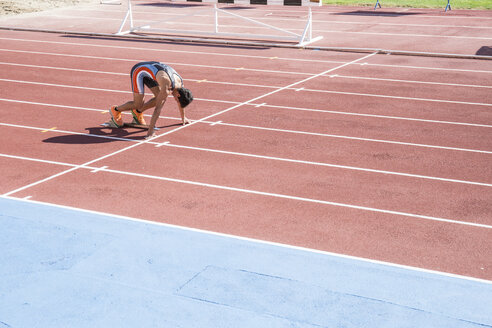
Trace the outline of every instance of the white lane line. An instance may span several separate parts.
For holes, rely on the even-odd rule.
[[[106,170],[104,169],[108,168],[108,166],[101,166],[103,167],[96,168],[90,171],[92,173],[96,173],[102,170]]]
[[[312,73],[306,73],[293,71],[289,71],[267,70],[255,68],[233,67],[229,67],[208,65],[194,64],[182,63],[167,61],[167,64],[177,66],[194,67],[207,68],[229,70],[241,70],[259,72],[263,72],[279,74],[302,75],[304,76],[309,75],[315,75]],[[70,57],[102,60],[119,61],[132,62],[132,63],[144,61],[146,60],[142,58],[138,59],[130,59],[110,57],[94,56],[87,55],[65,54],[45,52],[4,49],[0,49],[0,51],[7,52],[25,53],[37,55],[59,56],[64,57]]]
[[[299,134],[317,136],[335,138],[361,141],[383,143],[400,145],[429,148],[445,150],[459,151],[479,153],[488,154],[492,154],[492,151],[464,148],[443,146],[405,142],[387,140],[367,138],[357,137],[338,135],[319,133],[303,131],[299,131],[284,129],[269,128],[254,126],[227,123],[228,126],[246,128],[261,130],[274,131],[279,132]]]
[[[361,31],[331,30],[320,27],[320,25],[327,22],[320,21],[322,22],[312,21],[316,24],[316,28],[313,29],[313,33],[331,33],[329,34],[338,33],[361,34],[405,37],[420,37],[443,38],[467,39],[490,40],[492,38],[485,36],[448,35],[438,34],[428,34],[406,33],[397,33],[379,32]],[[181,25],[189,27],[190,26],[197,26],[205,28],[209,27],[214,27],[215,25],[211,23],[195,23],[174,21],[173,25],[177,26]],[[92,20],[98,21],[102,20],[107,21],[121,21],[121,19],[115,18],[96,17],[84,16],[77,16],[77,19]],[[253,29],[257,27],[246,25],[239,25],[227,24],[227,28]],[[73,19],[69,16],[47,13],[46,16],[66,19]],[[150,24],[160,23],[159,21],[151,20],[135,20],[135,22],[140,22]],[[297,28],[290,28],[285,29],[292,32],[298,32],[303,31],[303,29]],[[264,17],[256,17],[257,20],[268,19]],[[366,23],[366,25],[372,26],[377,24]],[[206,17],[208,16],[202,15]]]
[[[214,126],[223,122],[220,120],[212,123],[210,123],[210,126]]]
[[[187,125],[184,125],[161,134],[155,137],[147,139],[119,150],[97,158],[82,164],[78,167],[72,168],[46,178],[8,192],[3,195],[8,196],[31,187],[53,179],[57,177],[76,170],[80,167],[86,166],[112,156],[136,147],[142,144],[148,143],[150,141],[175,132],[187,127],[191,126],[197,123],[219,115],[234,109],[248,103],[250,103],[285,89],[307,81],[319,76],[321,76],[335,70],[357,62],[375,55],[376,52],[353,61],[322,72],[314,76],[309,77],[298,82],[293,83],[279,89],[251,99],[238,105],[235,105],[224,110],[213,114],[198,120],[194,121]]]
[[[418,214],[382,209],[337,202],[334,202],[322,200],[276,193],[264,192],[255,190],[225,186],[188,180],[180,179],[133,172],[123,171],[105,168],[101,168],[100,171],[116,174],[155,180],[192,185],[209,188],[245,193],[257,195],[303,202],[334,206],[372,212],[409,217],[416,219],[422,219],[432,221],[456,224],[461,225],[488,229],[492,229],[492,225],[443,218]],[[95,168],[84,165],[75,165],[72,170],[76,168],[83,169],[93,169]],[[5,196],[10,196],[10,193],[2,195]],[[73,164],[64,163],[65,166]],[[40,160],[33,159],[38,163]],[[31,160],[28,158],[23,158],[26,160]],[[54,175],[59,176],[60,174]]]
[[[272,105],[270,104],[265,106],[268,107],[282,109],[289,109],[303,111],[309,111],[332,114],[341,115],[359,116],[364,117],[376,118],[397,120],[412,121],[428,123],[446,124],[467,126],[474,127],[480,127],[491,128],[492,125],[472,123],[460,122],[451,121],[433,120],[416,118],[395,116],[384,115],[370,114],[363,113],[349,112],[319,109],[309,108],[302,108],[298,107],[286,106]]]
[[[175,131],[209,119],[227,112],[231,110],[256,101],[263,98],[292,87],[299,84],[304,83],[308,81],[317,77],[322,76],[328,73],[333,71],[355,63],[359,61],[373,56],[377,54],[377,52],[370,54],[360,58],[348,63],[343,64],[320,73],[314,76],[309,77],[294,83],[292,83],[284,87],[274,90],[270,92],[254,98],[221,111],[210,115],[199,120],[195,121],[188,125],[182,126],[176,129],[164,134],[159,135],[159,137]]]
[[[156,145],[154,146],[158,148],[163,146],[167,146],[170,142],[171,141],[166,141],[161,143],[149,142],[149,144],[153,144]]]
[[[352,166],[327,163],[293,159],[237,152],[190,146],[174,144],[171,144],[169,140],[161,143],[153,142],[149,142],[149,144],[153,144],[157,147],[167,146],[177,148],[193,150],[239,156],[279,161],[318,166],[322,166],[343,169],[366,172],[380,174],[400,176],[413,178],[433,180],[447,182],[475,185],[488,187],[492,187],[491,183],[480,182],[464,180],[438,177],[407,173],[358,167]],[[102,135],[84,133],[62,130],[52,130],[51,132],[71,134],[112,140],[134,142],[139,142],[138,140]],[[0,123],[0,126],[4,126],[37,130],[41,130],[45,128],[4,123]]]
[[[435,149],[455,151],[471,152],[475,153],[492,154],[492,151],[475,149],[455,147],[424,144],[379,139],[357,137],[340,135],[329,134],[305,131],[271,128],[247,125],[242,124],[226,123],[216,123],[217,124],[226,125],[232,127],[237,127],[242,128],[285,133],[306,135],[324,137],[369,142],[392,144],[399,145],[415,147],[419,147]],[[205,119],[192,122],[191,124],[200,123],[211,124]],[[238,107],[245,104],[240,103],[235,106]],[[0,125],[4,125],[2,122]]]
[[[165,146],[187,149],[202,151],[232,155],[250,157],[278,161],[282,161],[295,163],[329,167],[366,172],[390,175],[402,176],[406,177],[426,179],[447,182],[459,183],[483,186],[488,187],[492,187],[492,183],[485,183],[468,181],[456,179],[444,178],[420,175],[416,174],[405,173],[383,170],[371,169],[351,166],[326,163],[309,161],[299,160],[269,156],[237,152],[219,150],[206,148],[172,144],[170,143]]]
[[[415,118],[394,116],[361,113],[325,110],[310,108],[305,108],[286,106],[273,105],[264,103],[258,104],[251,103],[247,106],[260,107],[267,107],[279,109],[289,109],[301,111],[308,111],[340,115],[345,115],[366,117],[375,118],[399,120],[441,124],[454,125],[491,128],[491,125],[472,123],[450,121],[432,120]],[[35,102],[12,99],[0,98],[0,101],[19,103],[51,107],[77,109],[91,111],[97,111],[103,113],[107,113],[107,110],[101,111],[101,109],[55,104]],[[214,102],[232,104],[239,104],[239,102],[218,100],[211,99],[195,98],[195,101],[199,101]],[[160,116],[160,118],[175,119],[171,117]]]
[[[492,284],[492,280],[488,280],[445,272],[416,267],[388,262],[367,258],[359,257],[310,248],[286,244],[236,235],[229,234],[189,227],[154,221],[139,218],[135,218],[114,214],[78,208],[63,205],[31,200],[24,200],[14,197],[5,197],[0,195],[0,197],[7,199],[48,206],[57,208],[73,210],[81,212],[99,215],[106,216],[132,222],[136,222],[141,224],[158,226],[205,234],[208,235],[228,238],[271,246],[278,247],[300,251],[323,255],[375,264],[408,270],[464,280],[487,284]]]
[[[492,86],[484,85],[475,85],[465,84],[451,83],[439,82],[425,81],[407,80],[395,79],[381,78],[371,77],[353,76],[339,75],[333,74],[335,75],[330,75],[330,79],[335,77],[347,79],[364,80],[376,81],[393,82],[399,83],[420,84],[434,85],[445,86],[460,87],[483,88],[492,88]]]
[[[162,48],[146,48],[126,46],[120,46],[105,44],[104,45],[98,44],[64,42],[56,41],[38,40],[30,39],[4,38],[0,37],[0,40],[18,41],[30,43],[62,44],[65,45],[83,47],[85,48],[90,47],[94,47],[114,49],[145,51],[163,52],[185,54],[196,54],[202,56],[206,55],[209,56],[216,56],[235,57],[244,58],[265,59],[269,59],[269,56],[264,56],[240,54],[220,53],[195,51],[181,50],[177,50]],[[346,62],[342,61],[320,60],[297,58],[279,57],[278,60],[323,63],[330,63],[341,64]]]
[[[104,71],[89,70],[83,69],[72,68],[64,67],[59,67],[40,65],[22,64],[18,63],[4,62],[0,62],[0,65],[4,65],[21,67],[25,67],[42,69],[55,70],[70,71],[87,73],[91,73],[107,75],[116,75],[129,77],[129,73],[110,72]]]
[[[78,166],[75,164],[71,164],[57,161],[53,161],[49,160],[39,159],[23,156],[14,155],[6,154],[1,154],[0,152],[0,157],[8,158],[13,159],[29,161],[47,164],[51,164],[60,166],[64,166],[73,167]],[[92,169],[92,168],[87,167],[87,168]]]
[[[492,73],[492,70],[486,70],[464,69],[457,68],[435,67],[431,67],[407,65],[380,64],[374,63],[376,64],[366,63],[367,66],[401,68],[409,69],[432,70],[471,73]],[[137,61],[141,61],[141,59],[129,59],[109,57],[101,57],[78,54],[70,54],[47,52],[32,51],[0,48],[0,51],[9,52],[14,52],[32,54],[36,54],[52,56],[78,57],[82,58],[102,60],[114,60],[134,62]],[[191,66],[204,67],[218,69],[223,69],[236,70],[238,67],[226,67],[206,65],[196,65],[180,63],[173,63],[174,65]],[[264,70],[266,72],[307,75],[315,75],[311,73],[303,73],[288,71],[278,71]],[[324,61],[308,60],[314,62],[339,64],[348,63],[345,61]],[[257,58],[266,59],[271,57],[264,56]],[[250,69],[246,70],[262,71],[263,70]],[[209,55],[213,55],[213,53],[203,53]],[[140,51],[143,48],[134,48]],[[286,58],[279,58],[283,60],[289,60]],[[242,57],[247,57],[249,56],[236,55]],[[105,47],[114,47],[112,46],[102,46]],[[34,41],[36,40],[29,40],[29,42]],[[127,49],[126,47],[122,47],[120,48]],[[186,51],[179,51],[187,53]],[[229,56],[227,53],[225,56]],[[300,61],[300,59],[295,59]]]
[[[348,95],[367,97],[371,97],[387,99],[392,99],[405,100],[429,102],[444,103],[468,105],[492,107],[492,103],[485,103],[469,102],[449,100],[439,99],[421,98],[397,96],[384,95],[360,93],[350,92],[336,91],[324,90],[304,89],[301,91],[333,94]],[[132,93],[129,91],[124,91],[111,89],[107,89],[87,87],[80,86],[56,84],[50,83],[30,81],[8,79],[0,78],[0,81],[11,83],[29,84],[50,86],[52,87],[69,88],[98,91],[110,92],[127,93]],[[294,88],[288,87],[290,88],[282,88],[282,90],[289,90]],[[249,85],[247,86],[264,87],[266,86]],[[268,87],[269,88],[275,89],[280,87]],[[234,83],[229,83],[223,82],[223,84],[232,84]],[[317,76],[310,76],[313,78]]]

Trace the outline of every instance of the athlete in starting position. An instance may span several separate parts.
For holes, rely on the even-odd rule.
[[[154,136],[154,128],[163,106],[168,96],[172,94],[177,102],[183,125],[190,123],[185,114],[185,107],[190,104],[193,99],[192,92],[188,89],[184,88],[183,78],[170,66],[156,61],[139,62],[131,69],[131,79],[133,94],[133,100],[119,106],[112,106],[109,111],[111,115],[111,120],[118,128],[124,125],[121,112],[126,111],[131,111],[134,120],[140,124],[145,125],[146,123],[143,116],[143,112],[149,108],[156,107],[151,118],[146,138]],[[155,96],[151,99],[144,103],[144,86],[148,87]]]

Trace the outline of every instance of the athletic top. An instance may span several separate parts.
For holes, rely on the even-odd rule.
[[[175,89],[176,82],[175,77],[177,76],[181,81],[181,85],[184,86],[184,82],[181,76],[169,65],[154,61],[147,61],[145,62],[141,62],[137,64],[132,68],[131,72],[132,80],[135,81],[139,80],[139,76],[149,76],[154,80],[156,80],[156,75],[158,71],[164,71],[168,76],[171,82],[171,89]]]

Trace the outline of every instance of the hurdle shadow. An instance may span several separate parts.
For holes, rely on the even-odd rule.
[[[90,127],[85,129],[89,132],[85,134],[74,134],[51,137],[43,140],[43,142],[48,143],[76,145],[77,144],[99,144],[112,142],[130,140],[128,141],[137,140],[144,140],[145,135],[140,134],[144,131],[144,129],[128,127],[129,128],[113,128],[100,126],[102,127]],[[170,124],[170,125],[160,126],[157,128],[162,129],[181,126],[181,123]]]
[[[192,1],[194,2],[180,3],[169,3],[157,2],[139,3],[138,6],[154,7],[175,8],[199,7],[201,7],[206,6],[199,1]]]
[[[403,16],[418,15],[422,13],[413,12],[409,12],[389,11],[385,11],[365,10],[355,10],[357,11],[344,12],[334,13],[334,15],[363,16],[377,16],[398,17]]]
[[[140,43],[153,44],[160,45],[164,44],[175,45],[184,45],[192,47],[226,48],[244,49],[265,50],[272,49],[268,46],[258,45],[245,45],[223,44],[216,44],[204,42],[196,41],[192,42],[180,41],[167,40],[163,40],[136,39],[140,36],[147,36],[152,35],[156,36],[177,37],[191,37],[188,35],[169,34],[145,33],[135,33],[135,32],[126,36],[129,38],[107,37],[101,36],[97,36],[65,35],[60,36],[64,38],[77,39],[97,40],[112,41],[125,41],[131,43],[135,42]],[[218,41],[221,38],[217,38]]]

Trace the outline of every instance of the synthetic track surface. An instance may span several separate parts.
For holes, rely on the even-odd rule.
[[[0,139],[0,183],[1,261],[0,326],[121,326],[248,327],[403,326],[471,327],[492,325],[486,304],[490,304],[492,237],[491,106],[492,71],[490,61],[317,51],[279,48],[165,42],[0,30]],[[364,11],[359,8],[314,8],[315,35],[325,35],[319,46],[342,46],[473,54],[486,50],[491,18],[488,12],[405,10]],[[108,120],[107,108],[130,99],[129,70],[137,61],[160,60],[176,68],[196,97],[187,114],[194,124],[181,127],[173,100],[168,101],[157,124],[161,127],[158,138],[144,142],[145,132],[137,129],[106,129],[99,124]],[[121,21],[124,7],[97,5],[2,19],[0,25],[113,33]],[[251,17],[295,29],[306,8],[264,7],[253,10],[233,9]],[[182,16],[184,10],[203,9],[201,5],[165,6],[142,2],[135,9],[137,20]],[[205,30],[211,18],[203,14],[186,26]],[[243,26],[230,26],[234,30],[248,30]]]
[[[0,133],[11,142],[2,144],[2,165],[5,169],[1,192],[5,195],[175,224],[481,278],[490,279],[491,191],[492,183],[490,129],[492,100],[489,93],[492,77],[487,61],[468,60],[466,70],[458,59],[434,59],[278,49],[257,49],[83,38],[35,33],[2,31],[0,86],[3,117]],[[193,125],[180,127],[172,100],[167,104],[160,120],[160,137],[143,144],[144,132],[136,129],[110,130],[98,125],[108,119],[107,107],[130,99],[128,71],[136,61],[154,59],[170,63],[182,74],[196,98],[188,113]],[[33,173],[27,178],[17,168]]]

